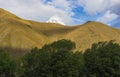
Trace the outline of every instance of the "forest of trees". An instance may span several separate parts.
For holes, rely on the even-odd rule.
[[[69,40],[68,40],[62,39],[64,40],[60,40],[53,42],[54,43],[44,45],[42,48],[35,48],[31,50],[31,52],[26,54],[22,57],[18,59],[12,58],[6,51],[0,50],[0,77],[120,77],[120,45],[114,42],[115,41],[104,42],[100,42],[92,45],[92,47],[85,50],[84,53],[79,52],[81,51],[76,51],[74,50],[76,47],[75,43]]]

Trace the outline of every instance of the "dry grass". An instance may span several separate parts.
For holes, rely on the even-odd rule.
[[[88,22],[82,25],[74,26],[64,26],[59,24],[47,23],[33,21],[27,20],[22,19],[2,9],[0,9],[0,47],[2,48],[6,47],[10,48],[25,49],[29,50],[34,47],[41,47],[45,44],[48,43],[61,39],[69,39],[75,42],[77,46],[76,50],[85,50],[85,49],[90,47],[92,45],[90,44],[96,43],[100,41],[103,41],[116,40],[116,42],[120,43],[120,30],[113,28],[101,23],[97,22]]]

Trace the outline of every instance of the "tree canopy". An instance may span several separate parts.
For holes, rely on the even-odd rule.
[[[91,48],[86,49],[84,53],[79,52],[81,51],[76,51],[74,50],[76,46],[75,47],[75,43],[69,40],[68,40],[62,39],[64,40],[59,40],[49,44],[44,45],[42,48],[33,48],[30,53],[25,54],[21,59],[20,57],[20,61],[15,60],[6,52],[2,50],[0,50],[0,77],[120,77],[120,45],[116,43],[113,41],[106,42],[102,42],[96,43],[91,46]]]
[[[69,40],[60,40],[55,42],[54,42],[50,44],[44,46],[40,49],[35,48],[35,49],[32,50],[32,52],[26,55],[25,54],[23,65],[23,67],[25,71],[23,76],[30,77],[34,77],[32,76],[37,77],[79,77],[81,72],[83,71],[80,71],[84,65],[83,60],[83,55],[79,52],[75,52],[71,51],[75,48],[75,43]]]
[[[85,62],[87,63],[85,63],[87,74],[88,76],[86,77],[120,77],[120,45],[116,43],[113,42],[115,41],[111,41],[107,42],[100,42],[96,44],[93,44],[91,48],[86,50],[84,54]]]
[[[0,50],[0,77],[14,77],[15,75],[16,69],[16,65],[15,60],[12,59],[14,58],[10,57],[10,55],[8,53],[2,50]]]

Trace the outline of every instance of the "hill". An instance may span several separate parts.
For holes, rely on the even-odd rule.
[[[84,24],[75,26],[66,26],[55,23],[48,23],[38,22],[30,20],[26,20],[18,17],[16,15],[12,14],[9,12],[3,9],[0,9],[0,48],[2,49],[6,49],[12,53],[14,55],[23,55],[23,53],[28,52],[32,48],[37,47],[41,47],[45,44],[48,43],[61,39],[69,39],[75,42],[76,44],[76,50],[85,50],[85,49],[90,47],[92,45],[90,44],[96,43],[100,41],[103,41],[116,40],[116,42],[120,43],[120,30],[118,29],[113,28],[102,23],[98,22],[93,22],[95,21],[88,22]]]
[[[32,48],[38,46],[36,47],[41,47],[45,43],[47,38],[44,35],[37,32],[32,29],[31,30],[30,23],[25,20],[22,19],[15,16],[16,15],[11,14],[8,12],[2,9],[0,9],[0,48],[2,49],[6,49],[10,51],[15,55],[19,54],[17,55],[22,54],[20,53],[22,52],[18,53],[19,51],[24,51],[22,50],[26,51],[30,50]],[[14,52],[12,51],[16,51],[17,50],[18,52]]]

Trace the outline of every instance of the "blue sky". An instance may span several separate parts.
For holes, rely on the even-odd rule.
[[[115,27],[120,28],[120,0],[0,0],[0,8],[6,9],[7,10],[13,13],[22,18],[27,19],[39,21],[41,22],[45,22],[52,18],[53,19],[58,19],[58,21],[62,22],[67,25],[76,25],[84,23],[88,21],[98,21],[109,25]]]

